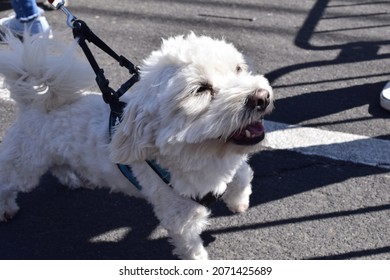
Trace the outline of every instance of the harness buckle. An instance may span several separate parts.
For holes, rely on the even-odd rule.
[[[110,87],[109,86],[109,80],[105,77],[103,69],[99,69],[98,73],[96,75],[96,79],[95,79],[100,90],[101,90],[103,99],[105,103],[110,104],[112,103],[110,102],[114,102],[119,100],[119,98],[114,90]]]

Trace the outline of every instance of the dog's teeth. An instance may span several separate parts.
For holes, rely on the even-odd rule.
[[[250,138],[251,136],[251,134],[249,130],[245,130],[246,137]]]

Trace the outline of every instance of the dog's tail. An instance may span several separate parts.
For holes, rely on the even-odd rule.
[[[75,42],[69,46],[57,40],[50,39],[48,34],[29,36],[26,33],[22,41],[8,34],[5,39],[8,45],[8,49],[0,51],[0,72],[4,77],[4,83],[10,92],[10,97],[16,101],[20,106],[28,106],[39,107],[47,111],[52,110],[65,104],[71,103],[78,99],[81,95],[82,90],[89,86],[94,82],[93,73],[89,65],[78,58],[76,54],[77,42]]]

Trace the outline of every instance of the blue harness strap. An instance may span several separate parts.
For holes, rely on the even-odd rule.
[[[110,140],[113,133],[114,127],[118,125],[121,121],[123,110],[126,105],[127,104],[122,101],[115,109],[111,108],[110,118],[109,123],[109,132]],[[167,185],[171,186],[170,182],[171,176],[169,172],[161,167],[155,160],[146,160],[146,162],[152,169]],[[121,164],[117,164],[117,166],[121,172],[138,190],[143,190],[141,185],[133,173],[131,166]]]
[[[165,169],[164,169],[159,165],[157,164],[155,160],[146,160],[146,162],[153,170],[168,186],[172,187],[170,182],[171,178],[171,176],[169,172]]]
[[[117,164],[118,167],[122,174],[140,191],[141,189],[142,191],[142,187],[134,175],[130,166],[128,165]]]
[[[170,181],[170,173],[157,164],[154,160],[146,160],[146,162],[161,179],[169,186],[171,186]],[[129,165],[117,164],[118,167],[121,172],[138,190],[142,190],[142,187],[134,175],[132,170],[130,166]]]

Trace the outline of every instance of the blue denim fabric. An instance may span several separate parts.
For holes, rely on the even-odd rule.
[[[17,20],[18,19],[22,22],[26,22],[36,18],[40,15],[40,11],[37,5],[35,0],[12,0],[12,6],[15,12],[16,16]]]

